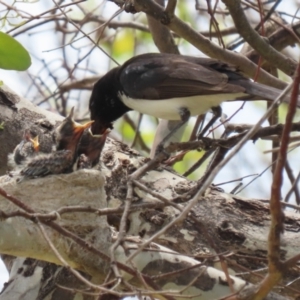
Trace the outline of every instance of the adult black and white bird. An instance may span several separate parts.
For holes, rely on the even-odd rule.
[[[219,106],[223,101],[252,99],[273,100],[280,94],[280,90],[254,82],[242,75],[237,68],[214,59],[159,53],[148,53],[131,58],[121,66],[112,69],[95,84],[91,95],[89,107],[91,115],[91,119],[95,121],[91,128],[94,134],[103,133],[106,128],[111,128],[113,122],[129,111],[133,110],[159,118],[169,120],[181,120],[185,123],[190,115],[199,115],[206,112],[213,107]],[[288,97],[284,100],[288,102]]]
[[[20,174],[26,177],[32,177],[45,176],[51,174],[55,174],[68,173],[73,171],[73,168],[76,162],[79,142],[84,132],[94,121],[90,121],[84,124],[83,125],[75,122],[73,118],[74,114],[74,106],[69,114],[55,131],[56,145],[56,151],[48,154],[42,154],[33,158],[28,160],[26,166],[22,169]]]

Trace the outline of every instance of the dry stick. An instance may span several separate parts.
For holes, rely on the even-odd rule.
[[[157,280],[157,279],[168,278],[172,277],[174,275],[180,274],[186,272],[186,271],[195,269],[202,266],[206,267],[205,266],[206,261],[204,261],[195,265],[186,267],[187,268],[182,268],[178,270],[172,271],[166,273],[155,275],[152,276],[152,279]]]
[[[295,209],[296,210],[300,211],[300,206],[298,205],[296,205],[288,203],[281,201],[281,205],[284,206]],[[264,203],[268,203],[271,201],[268,199],[261,199],[259,201]]]
[[[76,277],[81,281],[86,284],[90,287],[99,291],[115,295],[119,297],[134,296],[136,295],[136,291],[132,292],[133,293],[123,292],[116,292],[110,289],[107,289],[101,286],[93,284],[93,283],[89,281],[85,278],[77,271],[69,266],[68,264],[61,255],[50,239],[45,230],[43,226],[39,221],[38,219],[37,223],[42,234],[52,250],[55,254],[64,267],[71,271],[75,277]],[[140,291],[144,294],[149,296],[154,294],[154,295],[158,293],[165,294],[166,299],[173,299],[173,295],[178,297],[177,293],[166,291],[155,291],[151,292],[147,291]],[[189,299],[189,296],[185,297]]]
[[[199,160],[191,166],[188,170],[184,172],[182,176],[186,177],[193,173],[196,170],[211,156],[216,149],[217,148],[213,148],[208,150],[207,150]]]
[[[150,244],[153,240],[157,238],[177,223],[185,220],[188,214],[192,208],[197,202],[200,195],[202,195],[212,182],[215,177],[218,173],[235,155],[242,147],[256,132],[264,121],[271,113],[274,107],[276,107],[280,102],[288,93],[292,85],[293,84],[289,84],[279,96],[272,104],[265,114],[252,129],[248,132],[228,155],[226,158],[217,165],[205,181],[202,186],[199,190],[190,201],[189,203],[179,215],[179,216],[174,219],[163,228],[142,244],[139,245],[139,251],[140,251]],[[127,261],[131,260],[137,255],[138,251],[134,251],[130,256]]]
[[[211,6],[211,1],[209,1],[207,0],[207,12],[210,16],[210,20],[209,31],[210,33],[213,26],[217,34],[217,39],[218,37],[219,44],[221,44],[223,48],[226,48],[224,43],[223,38],[220,31],[219,25],[214,15],[216,10],[217,4],[218,6],[218,1],[215,2],[215,5],[213,10]],[[209,35],[210,40],[211,39],[211,35]]]
[[[42,16],[48,13],[50,13],[58,9],[56,7],[42,13],[38,15],[34,16],[29,20],[21,23],[21,25],[16,26],[11,29],[10,30],[6,32],[8,34],[17,29],[23,26],[36,19],[40,19],[41,17]],[[60,6],[62,8],[78,4],[82,2],[84,2],[87,0],[78,0],[80,1],[64,4]],[[4,3],[2,2],[2,4],[6,4]]]
[[[94,42],[92,38],[85,33],[81,28],[80,26],[79,26],[70,19],[68,17],[65,12],[60,8],[62,7],[58,5],[55,0],[52,0],[55,5],[56,5],[57,9],[59,9],[68,21],[71,24],[87,38],[91,41],[93,45],[94,45],[90,51],[83,56],[80,60],[76,62],[72,71],[72,74],[76,67],[76,66],[92,52],[96,47],[101,51],[108,57],[118,65],[119,65],[117,61],[110,56],[107,52],[98,45],[100,39],[102,35],[103,29],[102,31],[99,38],[98,38],[97,42]],[[123,11],[123,9],[119,9],[108,21],[108,22],[119,14]]]
[[[110,253],[111,262],[113,263],[113,269],[114,273],[118,278],[122,278],[122,277],[119,271],[114,262],[116,261],[115,254],[117,247],[121,244],[123,240],[126,235],[126,228],[127,220],[132,199],[133,195],[133,191],[132,180],[128,180],[127,187],[127,193],[125,201],[125,206],[121,219],[119,229],[118,237],[113,245],[111,246]]]
[[[267,270],[267,268],[261,268],[253,271],[239,264],[234,260],[226,257],[226,260],[232,265],[245,271],[246,272],[243,272],[235,273],[235,276],[241,276],[250,274],[254,276],[260,278],[257,280],[265,278],[264,277],[264,276],[257,273],[259,272]],[[292,288],[286,285],[279,284],[278,287],[286,289],[295,293],[300,294],[300,290],[298,290],[294,288]],[[238,257],[246,257],[251,259],[254,257],[250,257],[241,255],[238,255],[234,254]],[[255,259],[257,259],[256,257]]]
[[[292,125],[292,121],[296,111],[297,105],[298,92],[300,81],[300,65],[299,63],[293,85],[291,99],[281,140],[281,145],[275,170],[271,190],[270,206],[271,220],[270,230],[268,240],[268,267],[269,271],[268,274],[262,282],[258,290],[252,300],[259,300],[264,299],[273,287],[282,277],[284,268],[280,260],[280,236],[284,229],[283,226],[283,222],[284,216],[281,207],[280,196],[280,192],[283,180],[282,173],[286,160],[286,156],[288,147],[289,137]]]
[[[55,47],[57,48],[52,48],[48,50],[44,50],[43,52],[50,52],[63,48],[67,46],[69,46],[80,40],[85,38],[85,37],[90,35],[95,32],[98,32],[100,28],[101,28],[106,25],[105,24],[101,24],[93,30],[84,34],[84,35],[76,39],[72,39],[72,41],[61,46]],[[76,20],[74,20],[71,18],[67,19],[70,20],[71,20],[76,23]],[[95,44],[94,41],[93,44]],[[101,50],[103,49],[101,48],[100,48]]]
[[[257,173],[253,173],[255,174],[251,174],[247,175],[234,179],[222,182],[216,183],[214,183],[215,188],[216,187],[225,185],[231,183],[235,183],[242,182],[244,179],[258,175]],[[230,193],[231,195],[231,192]]]
[[[180,294],[181,294],[186,290],[192,286],[203,274],[206,270],[206,268],[203,268],[187,285],[180,290]],[[233,289],[231,280],[229,279],[229,281],[231,282],[230,286],[231,291],[232,293],[232,289]],[[203,294],[201,293],[197,294],[199,295]],[[228,277],[229,278],[229,275]]]
[[[200,160],[194,164],[191,168],[184,173],[183,176],[187,176],[201,166],[201,165],[207,158],[210,155],[214,152],[216,148],[220,147],[228,150],[238,143],[241,138],[245,136],[246,132],[239,134],[227,139],[210,139],[206,138],[206,142],[210,147],[205,146],[202,141],[189,142],[181,143],[174,143],[170,144],[171,151],[179,150],[188,151],[197,149],[201,148],[205,149],[208,148]],[[275,124],[277,125],[262,128],[258,130],[256,134],[250,138],[255,141],[259,138],[263,138],[268,136],[272,134],[281,134],[283,126],[282,124]],[[293,126],[293,130],[300,131],[299,123],[295,123]],[[246,188],[252,181],[245,185],[242,190]],[[258,174],[258,177],[262,175],[263,171],[262,173]],[[247,130],[249,130],[249,126],[247,126]],[[165,148],[169,150],[169,147]],[[270,166],[265,169],[269,169]],[[275,162],[270,165],[272,166]],[[252,179],[255,180],[256,178]]]
[[[169,0],[167,3],[167,5],[165,9],[166,14],[168,14],[170,16],[174,15],[177,3],[177,0]]]
[[[134,131],[136,131],[136,137],[134,138],[138,139],[138,141],[142,150],[146,151],[148,154],[150,151],[150,150],[148,146],[147,146],[140,133],[138,129],[138,126],[136,126],[132,119],[127,115],[129,114],[125,114],[123,118],[131,128]],[[142,117],[142,114],[141,115]]]
[[[249,186],[258,178],[260,177],[271,168],[273,167],[273,165],[277,162],[275,161],[274,161],[264,169],[258,174],[250,181],[240,189],[238,191],[237,190],[235,194],[239,194],[240,193]]]
[[[101,51],[116,64],[119,65],[119,63],[107,53],[104,49],[99,46],[99,42],[101,38],[106,24],[103,24],[99,27],[104,26],[97,41],[95,43],[92,38],[90,38],[88,34],[87,34],[74,22],[70,19],[69,19],[67,15],[56,2],[55,0],[52,0],[55,5],[56,5],[57,9],[59,9],[68,21],[70,23],[80,32],[92,42],[93,46],[84,56],[77,61],[73,68],[69,73],[69,77],[72,76],[73,72],[75,71],[77,67],[80,63],[82,61],[96,48],[97,48]],[[111,21],[114,17],[118,16],[123,10],[123,8],[122,8],[112,15],[112,16],[107,22]],[[62,83],[63,85],[67,80],[67,79]],[[58,87],[59,89],[59,84]]]
[[[74,296],[74,293],[80,294],[79,293],[89,296],[92,296],[96,297],[95,296],[99,297],[99,293],[93,292],[95,293],[91,292],[87,292],[86,290],[82,290],[74,288],[69,288],[65,286],[59,285],[61,284],[56,283],[55,285],[61,289],[67,291],[71,292]],[[100,298],[95,298],[97,299],[98,299]]]
[[[204,36],[211,38],[216,37],[214,38],[218,38],[220,34],[223,37],[227,36],[228,35],[232,35],[237,33],[237,31],[235,27],[233,26],[231,27],[230,27],[220,30],[220,33],[219,32],[208,30],[210,31],[201,31],[201,34]],[[214,13],[216,13],[215,11]]]
[[[300,41],[299,37],[295,31],[297,31],[296,28],[290,28],[290,27],[286,25],[281,22],[280,22],[275,18],[270,18],[271,20],[279,26],[285,29],[285,31],[289,32],[291,36],[295,39],[295,42],[299,43]],[[258,11],[258,9],[257,9],[253,6],[248,3],[246,4],[254,10]],[[293,17],[295,16],[294,14]],[[297,25],[294,26],[296,27]]]
[[[216,148],[220,146],[225,148],[229,148],[233,146],[244,137],[249,130],[254,126],[250,125],[245,125],[236,125],[234,129],[230,129],[232,133],[234,131],[240,133],[238,134],[226,139],[221,139],[223,138],[218,139],[204,138],[202,140],[189,142],[171,143],[166,149],[168,152],[172,152],[180,150],[195,150],[200,148],[205,150],[207,149]],[[284,125],[282,124],[277,124],[271,126],[263,127],[259,128],[255,134],[249,138],[254,141],[260,138],[265,138],[272,135],[281,135]],[[300,123],[298,122],[292,124],[292,131],[300,131]],[[291,140],[295,138],[291,137]]]
[[[61,99],[61,103],[62,111],[60,109],[60,105],[58,105],[58,101],[55,101],[56,109],[59,112],[63,115],[66,116],[67,114],[66,108],[67,102],[65,98],[63,93],[60,91],[58,91],[58,97],[55,99]],[[56,86],[59,86],[59,83],[56,76],[53,75],[51,71],[48,64],[47,65],[46,61],[42,60],[42,63],[44,67],[47,71],[49,75],[50,78],[52,78]],[[50,88],[48,88],[49,91],[52,96],[52,94]],[[66,62],[65,65],[66,67]]]
[[[139,113],[138,121],[136,127],[135,134],[132,142],[130,146],[130,148],[134,148],[135,144],[136,144],[138,139],[142,139],[140,132],[141,120],[142,122],[143,114],[141,113]],[[143,142],[145,145],[144,141]]]
[[[293,151],[297,148],[299,148],[300,144],[300,135],[296,135],[298,136],[291,136],[289,140],[290,143],[289,146],[290,149],[289,152]],[[273,152],[278,152],[280,148],[279,147],[277,148],[266,150],[263,153],[265,154]],[[270,136],[272,137],[267,137],[263,138],[266,140],[270,140],[270,141],[274,140],[278,140],[278,137]]]
[[[81,212],[95,213],[99,216],[110,215],[117,215],[115,214],[121,215],[125,209],[123,207],[111,208],[105,208],[101,209],[95,208],[88,206],[82,206],[78,205],[76,206],[67,206],[61,207],[55,211],[48,213],[28,213],[20,210],[10,211],[9,213],[4,211],[0,210],[0,218],[9,218],[17,216],[21,216],[28,219],[34,220],[37,218],[46,222],[50,221],[54,221],[60,219],[61,215],[68,213]],[[130,207],[130,212],[133,212],[142,210],[147,209],[161,208],[175,204],[171,202],[167,203],[158,202],[154,203],[152,202],[148,202],[150,203],[135,204]]]
[[[93,289],[94,289],[108,293],[111,293],[120,297],[120,293],[115,292],[111,291],[110,290],[94,284],[85,278],[77,271],[69,266],[69,265],[59,252],[50,239],[43,226],[39,221],[37,218],[37,224],[44,238],[50,247],[53,252],[64,267],[68,270],[78,279],[89,287]]]
[[[224,120],[220,119],[220,124],[218,124],[218,125],[214,127],[210,130],[209,131],[207,135],[223,125],[224,125],[225,129],[226,127],[229,122],[233,118],[242,110],[243,110],[246,103],[246,101],[243,101],[243,102],[239,108],[232,114]],[[260,67],[259,65],[258,67]]]
[[[286,288],[290,287],[288,286],[290,285],[294,283],[295,283],[295,282],[300,280],[300,277],[297,277],[297,278],[289,282],[285,285]],[[299,295],[300,291],[297,291]]]
[[[94,83],[98,80],[103,77],[104,74],[99,73],[99,75],[91,76],[86,77],[82,79],[70,82],[60,86],[60,90],[63,92],[67,92],[71,90],[92,90],[93,86]]]
[[[230,149],[229,147],[223,147],[219,146],[219,147],[208,149],[200,159],[182,175],[185,176],[185,177],[189,175],[202,165],[203,162],[212,154],[213,154],[207,166],[203,176],[202,175],[201,181],[204,181],[205,179],[209,174],[211,169],[213,169],[214,165],[218,163],[219,161],[220,160],[224,158],[226,154]],[[225,139],[229,134],[228,130],[225,130],[222,135],[220,139]]]
[[[209,149],[205,154],[211,151],[211,152],[215,151],[215,148],[219,147],[219,149],[223,149],[225,153],[219,153],[224,156],[228,150],[234,146],[247,132],[242,133],[227,139],[212,140],[212,144],[208,147]],[[251,137],[252,140],[256,140],[272,134],[281,134],[284,127],[284,125],[280,124],[276,124],[276,125],[265,127],[258,130],[255,135]],[[249,182],[239,190],[235,194],[239,193],[247,187],[254,181],[259,177],[272,166],[276,163],[274,162]],[[198,167],[202,162],[200,159],[196,164],[191,167],[188,171],[183,174],[188,175]],[[236,126],[237,132],[244,130],[249,130],[249,126],[248,125],[244,126]],[[299,123],[292,123],[292,130],[300,130]],[[202,182],[204,178],[202,176],[201,180]],[[206,158],[203,155],[202,159]],[[195,148],[194,146],[193,144],[193,148]],[[221,159],[223,159],[221,155]],[[235,188],[238,189],[239,187]],[[198,183],[201,184],[201,182]],[[297,188],[296,191],[297,194]]]
[[[254,30],[257,31],[261,28],[260,27],[264,25],[268,20],[274,12],[276,8],[281,1],[282,0],[277,0],[276,2],[270,9],[266,15],[266,16],[263,17],[257,26],[255,26]],[[228,48],[229,50],[233,50],[245,42],[246,41],[242,38],[240,38],[240,39],[229,47]],[[250,7],[254,9],[253,6],[250,6]],[[247,5],[249,5],[248,2]]]
[[[288,176],[292,185],[291,186],[290,190],[288,192],[285,197],[284,202],[288,202],[291,195],[294,191],[295,195],[296,202],[299,206],[300,204],[300,197],[299,193],[298,184],[297,184],[300,178],[300,172],[298,172],[298,174],[296,178],[294,177],[293,172],[288,162],[288,160],[285,165],[285,169]]]
[[[295,267],[295,266],[300,260],[300,254],[298,254],[293,257],[285,261],[282,266],[285,268],[283,269],[289,269],[287,268]]]
[[[200,141],[184,143],[179,144],[177,149],[186,145],[189,150],[197,149],[197,147],[202,149],[208,148],[205,153],[198,162],[197,162],[186,171],[183,175],[185,177],[189,175],[193,172],[200,167],[204,160],[215,151],[216,148],[225,148],[228,150],[238,143],[241,139],[251,127],[247,125],[235,125],[235,129],[231,124],[230,128],[226,128],[231,132],[240,132],[240,134],[234,136],[226,139],[222,138],[218,139],[212,139],[206,138],[205,143],[207,143],[208,147],[205,147],[205,145],[201,145]],[[271,126],[260,128],[251,139],[254,140],[268,136],[276,134],[278,135],[282,133],[283,125],[281,124],[276,124]],[[295,123],[291,126],[293,126],[293,131],[300,130],[300,123]],[[172,145],[175,149],[176,144],[174,143]]]
[[[279,110],[278,108],[274,110],[274,111],[268,120],[270,125],[274,125],[279,123]],[[280,146],[279,141],[280,140],[273,140],[272,143],[272,149],[273,149]],[[271,72],[274,76],[278,77],[278,73],[276,68],[270,67],[270,74]],[[273,152],[272,155],[272,162],[278,161],[277,160],[278,156],[276,152]],[[275,163],[272,167],[272,174],[274,173],[275,167]],[[269,103],[266,104],[269,106]]]
[[[139,279],[145,287],[149,290],[150,288],[144,280],[142,275],[139,271],[138,269],[137,271],[137,275]],[[132,263],[131,262],[131,267],[134,268],[136,268],[136,266]],[[155,300],[152,296],[151,294],[150,296],[151,300]],[[126,284],[131,286],[126,280],[125,282]]]
[[[198,149],[202,149],[206,151],[205,156],[208,151],[212,151],[219,147],[223,148],[230,149],[238,143],[246,134],[252,127],[251,125],[242,125],[229,126],[232,133],[234,131],[240,133],[238,134],[226,139],[221,138],[219,139],[204,138],[199,141],[184,142],[176,143],[169,143],[171,144],[164,149],[169,153],[177,151],[185,151],[185,152]],[[262,139],[269,140],[271,135],[271,141],[273,135],[281,135],[284,124],[276,124],[276,125],[265,127],[261,127],[250,139],[254,141],[260,138]],[[300,123],[292,123],[292,131],[300,131]],[[291,137],[290,140],[298,140],[300,136],[298,137]],[[263,172],[257,175],[261,176]],[[191,171],[189,170],[184,175]],[[277,150],[276,148],[271,151]],[[204,159],[205,157],[201,158]],[[194,168],[194,166],[191,167]]]
[[[69,61],[67,53],[66,54],[67,47],[63,47],[62,49],[63,65],[63,66],[67,72],[68,76],[65,76],[73,80],[74,78],[72,70],[69,65]],[[59,22],[56,22],[57,33],[58,32],[60,31],[62,34],[62,39],[61,44],[63,45],[66,43],[68,34],[62,30],[62,26],[60,26]],[[64,94],[65,94],[59,87],[59,94],[61,95],[62,99],[61,103],[64,99]],[[63,107],[65,110],[63,113],[64,116],[66,116],[66,111],[67,101],[64,101],[64,103]],[[58,82],[55,86],[60,87],[60,85]],[[75,35],[76,36],[78,33],[75,34]],[[51,72],[50,75],[51,77]],[[79,102],[79,99],[78,100]]]
[[[120,28],[126,28],[139,30],[145,32],[149,32],[149,30],[146,26],[141,23],[127,21],[123,22],[119,21],[111,21],[108,25],[109,28],[117,29]],[[13,34],[12,36],[15,37],[27,31],[36,28],[34,27],[38,27],[38,28],[46,23],[56,21],[66,21],[66,19],[64,18],[57,18],[57,15],[55,19],[48,19],[43,21],[27,27]],[[97,31],[101,28],[100,27],[104,25],[104,23],[107,23],[107,20],[99,16],[95,16],[91,15],[86,21],[86,23],[89,22],[96,22],[102,24],[98,26],[93,30],[87,34],[90,35],[96,31]],[[73,22],[81,24],[81,23],[82,22],[77,19],[68,18],[71,19]],[[84,38],[85,37],[81,37],[77,39],[72,41],[72,43]],[[224,34],[226,34],[229,30],[228,28]],[[235,32],[231,32],[236,34],[236,30],[234,27]],[[70,46],[70,43],[65,44]],[[44,52],[48,52],[51,50],[48,50]]]
[[[250,46],[258,52],[265,60],[269,61],[272,65],[281,70],[285,73],[290,76],[294,74],[295,69],[296,65],[295,61],[279,52],[271,46],[253,29],[249,23],[241,6],[241,1],[239,0],[234,1],[228,0],[221,0],[227,7],[235,24],[237,29],[240,34]]]
[[[193,129],[190,136],[189,141],[196,140],[196,138],[198,134],[202,129],[205,121],[206,114],[202,114],[198,116],[197,116]]]
[[[197,116],[194,126],[189,138],[189,141],[193,141],[196,140],[197,132],[201,130],[200,127],[201,124],[201,128],[204,122],[206,114],[202,114],[202,115]],[[170,166],[172,166],[177,162],[182,161],[184,157],[189,151],[190,150],[185,150],[187,151],[183,151],[171,157],[163,163]],[[182,175],[186,177],[184,174]]]
[[[150,194],[156,198],[161,201],[167,206],[167,205],[172,206],[175,208],[180,211],[182,210],[182,206],[166,198],[159,193],[155,192],[147,187],[143,184],[140,182],[136,180],[133,180],[133,184],[140,189],[145,192]]]
[[[297,38],[293,35],[299,33],[300,23],[300,22],[295,23],[297,24],[291,25],[286,25],[282,26],[269,36],[268,35],[268,40],[271,45],[276,49],[279,51],[281,51],[288,46],[292,46],[296,43],[298,42],[298,38]],[[254,49],[251,50],[245,54],[250,60],[255,62],[257,60],[258,54]]]

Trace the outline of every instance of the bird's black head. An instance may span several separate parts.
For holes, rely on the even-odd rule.
[[[89,106],[90,110],[91,118],[94,122],[91,127],[92,134],[102,134],[108,129],[112,129],[112,122],[119,118],[131,109],[124,105],[122,101],[118,98],[119,93],[123,91],[119,81],[119,72],[120,68],[118,67],[113,69],[96,82],[93,88],[90,100]]]

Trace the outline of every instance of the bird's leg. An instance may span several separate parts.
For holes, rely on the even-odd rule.
[[[215,107],[213,107],[211,108],[213,113],[213,117],[211,119],[203,129],[198,135],[197,140],[201,139],[211,126],[215,123],[217,119],[221,117],[222,111],[221,107],[219,106]]]
[[[179,113],[181,120],[181,122],[180,122],[168,133],[166,137],[164,137],[160,143],[158,145],[155,151],[155,155],[156,155],[162,151],[164,150],[164,145],[176,131],[177,131],[188,121],[190,116],[190,112],[187,108],[183,107],[181,109],[180,107]]]

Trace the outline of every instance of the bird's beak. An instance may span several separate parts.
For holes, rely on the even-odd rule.
[[[96,119],[91,129],[91,131],[93,134],[94,135],[100,135],[105,134],[107,128],[108,129],[113,129],[113,127],[112,123],[104,124],[100,122],[100,121]]]
[[[84,130],[90,127],[90,125],[95,121],[88,121],[90,122],[86,122],[85,124],[74,123],[74,132],[77,133],[83,132]]]
[[[31,137],[30,140],[32,143],[35,151],[38,152],[39,150],[39,146],[40,146],[38,138],[38,136],[36,136],[36,137],[32,139]]]
[[[111,131],[111,130],[107,128],[108,129],[104,129],[106,130],[101,134],[93,134],[91,130],[92,129],[89,129],[89,133],[92,137],[96,137],[101,138],[103,136],[107,136]]]

